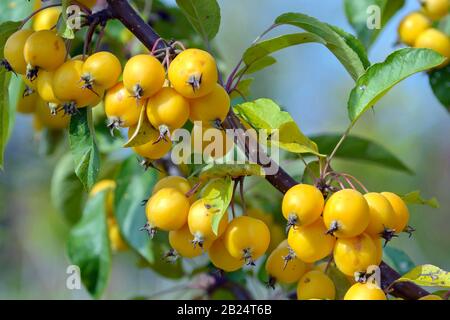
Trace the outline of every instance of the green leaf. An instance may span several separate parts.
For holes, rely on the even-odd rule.
[[[62,37],[66,39],[74,39],[75,37],[75,32],[67,22],[68,18],[68,14],[72,14],[75,12],[68,12],[68,7],[71,5],[70,0],[63,0],[61,4],[61,9],[62,14],[60,16],[57,24],[57,28],[58,34]]]
[[[272,100],[263,98],[250,102],[246,102],[235,106],[234,108],[238,115],[240,117],[258,131],[262,129],[267,130],[269,134],[276,132],[278,129],[278,141],[273,141],[272,143],[290,152],[297,153],[309,153],[318,154],[318,150],[316,144],[305,136],[295,122],[288,112],[282,111],[280,107]]]
[[[77,177],[74,171],[74,162],[70,152],[61,158],[56,165],[53,174],[51,182],[51,198],[53,206],[64,216],[65,220],[71,224],[78,222],[81,216],[82,208],[84,201],[84,193],[83,186]]]
[[[450,112],[450,64],[449,64],[443,68],[435,69],[429,73],[429,80],[432,90],[436,97],[445,108]]]
[[[87,202],[81,220],[74,226],[70,232],[67,245],[68,255],[72,263],[80,268],[81,274],[81,279],[88,292],[95,298],[100,298],[106,287],[110,272],[111,264],[111,255],[106,218],[106,210],[105,205],[106,201],[106,192],[103,191],[90,198]]]
[[[345,0],[344,3],[345,11],[347,18],[361,41],[367,49],[375,41],[382,29],[397,11],[401,9],[404,5],[405,0]],[[379,19],[380,24],[379,27],[371,28],[368,27],[368,22],[373,22],[371,16],[375,13],[367,10],[371,7],[369,6],[376,6],[379,10]]]
[[[139,146],[149,142],[149,137],[156,135],[151,133],[151,132],[156,130],[151,124],[148,119],[145,106],[142,106],[139,119],[137,124],[135,130],[132,135],[128,140],[123,146],[125,148]]]
[[[327,269],[326,273],[334,283],[336,290],[336,298],[337,300],[341,300],[344,298],[345,294],[350,287],[351,285],[349,280],[346,275],[343,274],[334,264],[330,264]]]
[[[305,183],[313,185],[316,183],[315,179],[317,179],[320,175],[320,167],[319,160],[314,160],[316,161],[310,161],[305,168],[302,177],[302,182]]]
[[[226,214],[231,201],[233,196],[233,191],[234,181],[229,177],[224,177],[211,180],[202,190],[201,194],[205,204],[209,206],[212,213],[214,215],[212,219],[212,226],[213,232],[217,235],[220,222],[224,214]]]
[[[384,257],[389,259],[390,264],[398,273],[403,274],[407,272],[412,269],[415,265],[409,256],[403,251],[394,247],[388,246],[383,249],[383,251]]]
[[[72,153],[75,164],[75,173],[83,184],[86,190],[90,189],[96,181],[99,171],[100,161],[98,148],[95,141],[94,135],[91,131],[88,116],[89,108],[80,108],[77,113],[71,116],[69,135],[70,148]]]
[[[343,36],[345,32],[339,29],[339,33],[337,32],[329,25],[309,16],[299,13],[286,13],[276,18],[275,23],[278,24],[287,24],[296,26],[316,35],[322,39],[326,47],[333,53],[346,69],[354,80],[358,79],[364,72],[367,66],[367,62],[368,60],[364,52],[358,52],[354,51],[355,43],[359,41],[355,37],[353,40],[353,46],[349,46],[348,42],[347,42],[350,36]]]
[[[425,205],[429,206],[433,208],[439,208],[439,204],[438,200],[434,197],[427,200],[428,199],[423,199],[423,198],[420,193],[420,191],[414,191],[404,195],[400,195],[401,197],[406,203],[420,205]]]
[[[320,43],[325,44],[325,41],[320,37],[314,34],[310,33],[296,33],[294,34],[288,34],[280,36],[260,42],[248,48],[245,52],[243,56],[243,60],[246,65],[250,66],[265,57],[275,52],[288,47],[304,43],[316,42]]]
[[[236,76],[240,76],[242,74],[251,74],[259,71],[272,65],[276,63],[276,59],[270,56],[265,56],[253,62],[248,66],[243,67],[236,75]]]
[[[230,94],[230,98],[233,99],[239,97],[241,97],[241,93],[246,99],[250,94],[250,88],[254,80],[254,78],[246,78],[248,79],[244,79],[239,82],[236,87],[236,90],[233,90]]]
[[[450,272],[445,271],[433,265],[429,264],[417,266],[405,274],[395,281],[396,283],[406,281],[410,281],[418,285],[423,286],[430,286],[435,287],[450,288]]]
[[[341,145],[335,155],[337,157],[352,160],[362,160],[390,168],[406,172],[412,174],[413,172],[400,160],[393,154],[377,143],[361,137],[353,136],[348,136]],[[341,135],[326,134],[310,137],[318,146],[319,151],[324,154],[330,154],[340,139]]]
[[[230,164],[212,163],[203,167],[197,172],[194,174],[198,174],[200,180],[206,181],[210,179],[226,177],[233,177],[231,178],[246,176],[257,176],[264,177],[265,173],[262,167],[256,164]]]
[[[130,156],[122,165],[116,178],[116,185],[114,199],[115,216],[122,235],[131,248],[139,254],[151,268],[160,273],[173,278],[181,277],[183,274],[180,262],[168,264],[161,259],[164,250],[169,248],[167,240],[162,233],[158,233],[156,237],[151,240],[147,233],[138,230],[145,225],[147,221],[144,207],[141,202],[149,198],[152,190],[158,179],[158,171],[151,169],[145,172],[134,156]]]
[[[196,31],[199,33],[206,42],[213,39],[219,30],[221,17],[220,14],[220,8],[216,0],[176,0],[177,4]]]
[[[375,64],[368,68],[365,74],[358,79],[355,87],[351,92],[348,103],[348,111],[350,119],[353,123],[368,109],[373,106],[379,100],[396,84],[415,73],[427,70],[439,65],[446,59],[442,56],[431,49],[404,48],[396,51],[388,56],[384,62]]]

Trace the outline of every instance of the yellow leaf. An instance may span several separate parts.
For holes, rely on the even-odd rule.
[[[400,278],[395,281],[396,282],[410,281],[418,285],[422,286],[426,286],[441,287],[450,288],[450,273],[430,264],[424,264],[426,265],[417,266],[407,273]]]

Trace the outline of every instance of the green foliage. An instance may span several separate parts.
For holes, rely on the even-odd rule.
[[[411,174],[412,172],[405,164],[389,151],[379,144],[361,137],[353,136],[348,136],[337,151],[335,155],[337,157],[351,160],[366,161],[393,169],[399,170]],[[342,136],[339,135],[325,134],[322,135],[310,137],[318,146],[321,153],[330,154]]]
[[[75,172],[78,177],[84,186],[86,190],[90,189],[96,181],[99,172],[100,162],[99,153],[95,138],[95,133],[92,128],[92,118],[87,115],[91,112],[91,108],[82,108],[75,114],[71,116],[69,135],[70,147],[75,164]]]
[[[403,274],[407,272],[412,269],[415,265],[414,263],[408,255],[403,251],[394,247],[388,246],[383,249],[383,256],[384,260],[389,262],[390,264],[398,273]]]
[[[177,0],[176,2],[187,18],[196,31],[201,35],[205,42],[212,40],[218,32],[220,25],[220,8],[216,0]]]
[[[210,207],[210,211],[214,215],[212,219],[212,228],[213,232],[217,235],[220,222],[222,218],[226,213],[232,199],[233,195],[233,188],[235,182],[229,177],[222,178],[217,178],[212,180],[202,189],[201,196],[204,201],[204,204]]]
[[[439,204],[438,200],[434,197],[429,199],[424,199],[421,194],[420,191],[413,191],[411,192],[401,196],[402,198],[406,203],[420,205],[425,205],[429,206],[433,208],[439,208]]]
[[[114,197],[114,210],[116,219],[123,237],[130,247],[140,255],[145,261],[147,265],[165,276],[176,278],[182,275],[181,265],[179,263],[169,264],[164,262],[161,258],[164,251],[169,249],[166,238],[162,235],[157,235],[153,240],[144,232],[139,232],[139,229],[143,227],[147,222],[145,213],[145,209],[141,202],[149,198],[151,191],[156,183],[158,178],[158,172],[152,169],[143,173],[143,169],[138,163],[135,156],[130,156],[122,165],[116,177],[116,187]]]
[[[77,223],[81,216],[82,208],[84,204],[84,193],[83,186],[74,171],[74,162],[71,154],[69,153],[61,158],[56,165],[53,174],[51,182],[51,188],[50,188],[52,204],[63,216],[66,221],[71,224]]]
[[[257,99],[257,100],[236,105],[234,108],[240,118],[244,119],[248,123],[256,130],[264,129],[270,132],[269,134],[278,130],[278,141],[271,142],[281,148],[294,153],[309,153],[318,154],[318,150],[316,144],[305,136],[295,122],[288,112],[282,111],[280,107],[273,101],[269,99]]]
[[[334,264],[330,264],[327,269],[326,273],[334,283],[336,290],[336,299],[342,300],[344,298],[345,294],[350,287],[351,285],[348,278],[341,272],[339,270]]]
[[[206,165],[199,170],[196,174],[198,174],[200,180],[205,181],[216,178],[229,177],[236,178],[246,176],[255,176],[264,177],[265,175],[263,168],[256,164],[226,164],[212,163]]]
[[[105,290],[109,276],[111,267],[111,255],[106,216],[106,210],[105,206],[106,200],[106,191],[103,191],[90,198],[87,202],[81,219],[71,230],[69,236],[67,245],[68,255],[72,263],[80,268],[82,282],[90,294],[95,298],[99,298]]]
[[[369,48],[378,37],[382,29],[397,11],[403,7],[405,2],[404,0],[344,0],[344,4],[346,16],[359,38],[366,48]],[[368,28],[367,23],[369,17],[368,8],[371,6],[375,6],[379,9],[380,17],[380,28]],[[374,14],[374,11],[369,13]]]
[[[450,83],[450,64],[449,64],[443,68],[432,70],[429,74],[429,81],[432,89],[436,97],[445,108],[450,112],[450,92],[448,84]]]
[[[58,21],[57,28],[58,34],[62,37],[68,39],[74,39],[75,37],[75,33],[74,31],[67,22],[68,18],[68,14],[67,10],[70,4],[70,0],[63,0],[61,3],[61,7],[62,13]]]
[[[348,103],[348,111],[350,119],[354,124],[364,112],[375,105],[392,87],[401,81],[415,73],[427,70],[439,65],[446,59],[431,49],[424,49],[406,48],[396,51],[389,55],[385,61],[370,66],[364,74],[358,79],[354,88],[351,92]]]
[[[358,79],[364,72],[368,65],[367,64],[368,60],[365,52],[360,50],[355,51],[354,47],[363,48],[361,44],[356,44],[360,41],[339,29],[334,29],[333,27],[314,18],[300,13],[285,13],[276,18],[275,23],[279,25],[287,24],[299,27],[323,39],[325,46],[334,54],[347,70],[354,80]],[[350,41],[353,45],[348,45]],[[346,35],[344,38],[344,32]]]
[[[237,85],[235,89],[230,94],[231,99],[238,98],[236,97],[241,97],[241,93],[243,96],[242,98],[247,99],[250,95],[250,88],[254,80],[254,78],[247,78],[242,80],[237,84]]]
[[[433,265],[429,264],[421,265],[415,267],[407,273],[403,275],[395,281],[396,283],[406,281],[410,281],[420,286],[426,286],[446,288],[450,288],[450,272],[445,271]]]

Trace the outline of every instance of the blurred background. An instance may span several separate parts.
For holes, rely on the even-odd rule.
[[[392,191],[402,193],[420,189],[425,197],[437,196],[441,208],[435,209],[424,206],[410,206],[412,226],[417,229],[411,240],[404,236],[393,240],[392,245],[405,251],[416,264],[430,263],[450,271],[450,215],[450,118],[448,113],[438,102],[432,93],[425,75],[417,74],[398,85],[376,105],[374,112],[367,112],[354,128],[353,133],[378,142],[396,155],[416,173],[411,175],[375,166],[337,160],[333,168],[353,174],[372,191]],[[50,201],[49,187],[56,158],[40,156],[34,133],[31,118],[17,114],[15,126],[6,151],[5,168],[0,174],[0,299],[67,299],[90,298],[84,290],[66,290],[66,269],[69,264],[65,249],[67,226]],[[278,63],[256,75],[251,98],[270,97],[290,112],[306,135],[322,133],[342,133],[348,125],[346,107],[348,96],[354,82],[333,55],[320,44],[309,44],[287,49],[274,55]],[[315,1],[311,0],[228,0],[219,2],[222,12],[222,24],[214,45],[218,48],[224,69],[231,70],[250,43],[282,13],[292,11],[302,12],[352,32],[344,14],[342,1],[330,0]],[[158,279],[152,271],[136,268],[136,259],[129,253],[114,255],[110,284],[104,298],[128,298],[153,294],[159,290],[177,285],[175,282]],[[419,7],[417,0],[409,0],[403,9],[391,20],[369,52],[371,62],[382,61],[395,47],[398,24],[403,16]],[[4,0],[12,8],[23,0]],[[273,32],[270,36],[287,31],[287,26]],[[256,297],[265,298],[265,294],[260,292]]]

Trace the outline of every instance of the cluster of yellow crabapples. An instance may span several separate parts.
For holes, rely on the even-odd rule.
[[[218,82],[218,72],[215,60],[208,52],[198,49],[185,49],[179,42],[162,49],[153,49],[151,53],[135,55],[128,60],[123,68],[118,58],[110,52],[103,51],[87,56],[80,55],[70,58],[64,41],[54,30],[41,30],[21,29],[10,36],[5,44],[3,65],[16,74],[20,74],[26,86],[18,105],[19,112],[34,113],[38,125],[56,129],[67,128],[71,116],[81,108],[98,106],[103,101],[105,113],[109,120],[108,126],[112,129],[120,127],[128,128],[128,139],[132,138],[143,113],[150,125],[150,129],[146,130],[144,138],[133,144],[133,151],[150,161],[162,158],[171,149],[172,143],[170,139],[172,131],[183,127],[189,119],[194,123],[191,138],[201,140],[200,149],[205,147],[203,136],[206,129],[215,131],[214,136],[222,139],[226,150],[213,152],[213,157],[223,156],[230,149],[230,143],[226,143],[227,136],[221,126],[230,108],[230,99],[228,93]],[[170,61],[175,51],[176,57]]]
[[[448,16],[450,8],[450,0],[421,0],[422,8],[420,11],[413,12],[404,17],[398,28],[399,40],[406,45],[418,48],[428,48],[434,50],[448,59],[439,67],[445,67],[450,62],[450,37],[445,33],[432,26]]]

